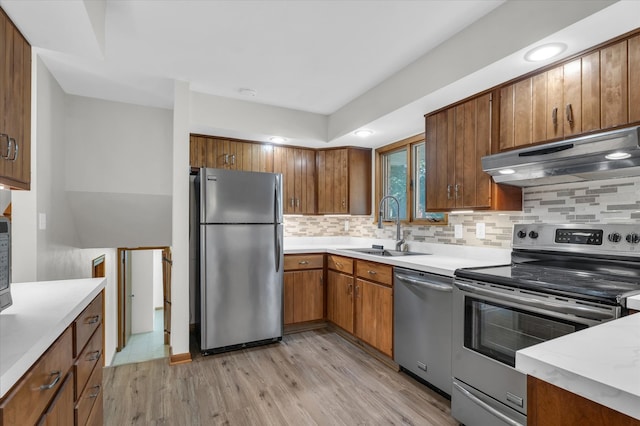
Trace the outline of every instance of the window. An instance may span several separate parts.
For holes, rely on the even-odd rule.
[[[391,195],[397,198],[400,204],[399,214],[394,202],[386,201],[382,207],[384,220],[395,220],[398,214],[401,220],[409,222],[428,222],[432,224],[447,224],[447,214],[427,212],[426,199],[426,150],[424,133],[378,149],[376,151],[376,178],[377,204],[386,195]],[[379,214],[376,204],[376,215]]]

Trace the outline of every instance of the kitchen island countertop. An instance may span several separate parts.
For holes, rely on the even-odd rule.
[[[351,237],[291,237],[284,240],[284,254],[328,253],[397,266],[415,270],[453,277],[455,270],[459,268],[497,265],[510,263],[510,249],[504,249],[442,244],[418,243],[410,242],[410,251],[429,253],[424,255],[417,255],[390,257],[365,254],[348,250],[352,248],[369,248],[374,244],[384,245],[385,249],[393,249],[395,243],[391,240],[385,240]]]
[[[640,312],[576,332],[520,350],[516,354],[516,368],[527,374],[632,417],[640,419]]]
[[[106,278],[81,279],[19,283],[11,283],[12,306],[0,313],[0,398],[4,397],[11,388],[29,369],[102,290],[106,284]]]

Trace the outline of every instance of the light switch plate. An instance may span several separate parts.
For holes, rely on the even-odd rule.
[[[477,223],[476,224],[476,237],[479,239],[484,239],[485,237],[485,223],[481,222]]]
[[[462,224],[457,224],[455,225],[454,226],[454,238],[459,239],[463,238],[463,229]]]

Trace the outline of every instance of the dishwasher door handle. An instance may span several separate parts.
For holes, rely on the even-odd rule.
[[[417,279],[404,275],[396,273],[395,278],[400,281],[408,284],[426,288],[437,291],[446,292],[452,292],[453,288],[453,285],[443,284],[433,282],[425,280]]]

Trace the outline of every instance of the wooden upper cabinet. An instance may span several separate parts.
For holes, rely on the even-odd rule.
[[[190,166],[198,168],[204,167],[259,172],[273,172],[273,146],[269,144],[264,144],[256,142],[234,140],[202,135],[192,135],[190,137]]]
[[[315,214],[315,184],[316,166],[315,151],[310,149],[276,146],[274,149],[274,172],[283,174],[283,191],[284,193],[283,204],[285,214]]]
[[[495,128],[492,122],[495,115],[495,107],[492,101],[492,93],[487,93],[455,106],[426,117],[426,168],[427,210],[432,211],[445,211],[464,208],[493,209],[499,210],[508,209],[519,209],[521,205],[521,191],[516,188],[497,189],[489,175],[482,171],[481,158],[491,153],[493,134]]]
[[[318,206],[317,213],[322,214],[371,214],[371,150],[360,148],[337,148],[339,149],[320,150],[316,151],[316,159],[318,179]]]
[[[630,123],[636,123],[640,122],[640,35],[636,35],[628,40],[628,83],[629,94],[628,98],[629,110],[628,109]]]
[[[628,123],[628,92],[627,88],[628,80],[627,51],[627,41],[625,40],[605,48],[600,51],[601,59],[601,123],[603,129],[607,129],[617,127]]]
[[[31,118],[31,47],[1,8],[0,10],[0,148],[0,183],[15,189],[30,190],[31,164],[30,142]]]

